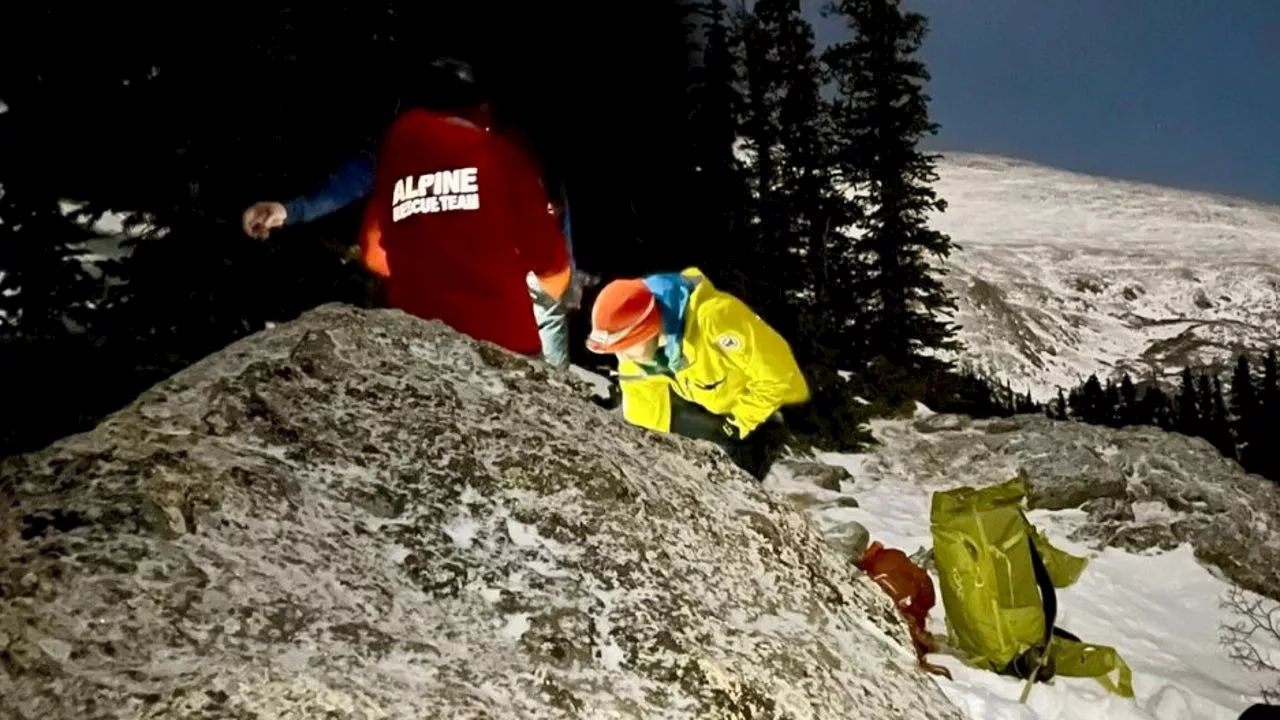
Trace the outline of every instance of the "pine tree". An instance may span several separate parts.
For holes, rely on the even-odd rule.
[[[1083,421],[1090,424],[1106,424],[1111,415],[1110,406],[1104,389],[1096,374],[1091,374],[1084,384],[1081,394],[1082,400],[1082,411],[1078,417]]]
[[[1271,411],[1274,417],[1280,410],[1280,380],[1277,375],[1277,349],[1273,346],[1269,350],[1264,362],[1264,369],[1262,381],[1259,389],[1260,402]]]
[[[1015,412],[1019,414],[1026,413],[1032,413],[1040,411],[1040,407],[1035,401],[1029,389],[1026,393],[1019,395]]]
[[[1235,441],[1231,428],[1230,417],[1225,400],[1220,377],[1214,376],[1212,380],[1212,413],[1207,422],[1207,433],[1205,437],[1222,453],[1224,457],[1236,459],[1237,455]]]
[[[1057,398],[1051,406],[1051,410],[1050,417],[1057,420],[1068,420],[1067,409],[1067,402],[1063,390],[1060,386],[1057,391]]]
[[[802,16],[800,0],[759,0],[745,21],[748,95],[750,99],[745,126],[757,161],[754,169],[757,206],[754,258],[759,281],[766,290],[757,310],[800,344],[839,347],[834,318],[841,317],[839,307],[832,307],[826,280],[830,272],[827,259],[833,186],[828,170],[819,70],[812,27]]]
[[[1202,373],[1196,379],[1196,404],[1200,411],[1199,424],[1195,431],[1196,436],[1212,441],[1214,425],[1216,420],[1214,402],[1214,380],[1208,373]]]
[[[101,340],[112,332],[105,318],[106,287],[89,273],[80,258],[84,251],[80,244],[91,235],[63,214],[56,200],[39,192],[28,192],[21,181],[6,186],[0,205],[0,323],[0,377],[5,378],[0,395],[0,456],[35,448],[61,434],[85,429],[94,411],[119,393],[120,382],[102,382],[98,375],[110,377],[108,364],[100,361]]]
[[[1107,425],[1113,427],[1119,426],[1120,422],[1121,406],[1122,402],[1118,388],[1112,379],[1108,379],[1104,389],[1105,401],[1105,406],[1103,410],[1103,417],[1102,422]]]
[[[949,237],[926,226],[929,212],[945,210],[946,205],[929,186],[938,179],[933,166],[937,157],[920,152],[919,144],[925,136],[936,134],[939,127],[928,118],[927,96],[922,88],[930,77],[923,63],[916,58],[928,29],[925,16],[902,9],[900,0],[838,0],[829,7],[854,31],[854,39],[831,46],[822,56],[837,93],[832,108],[834,162],[841,181],[862,200],[866,215],[857,221],[855,251],[870,264],[870,272],[861,281],[856,293],[868,304],[861,331],[872,343],[872,352],[894,367],[931,368],[941,365],[930,352],[957,349],[953,325],[937,317],[941,313],[954,312],[956,305],[939,278],[941,272],[929,259],[945,260],[953,249]]]
[[[1230,424],[1234,431],[1235,443],[1241,464],[1247,468],[1254,467],[1254,452],[1259,445],[1254,434],[1260,422],[1258,397],[1247,356],[1242,354],[1238,359],[1232,378],[1230,389]]]
[[[28,190],[33,183],[17,180],[0,191],[0,287],[0,337],[27,342],[58,342],[87,330],[98,303],[106,298],[105,287],[94,279],[79,258],[86,252],[82,244],[94,235],[63,214],[56,200],[42,192]]]
[[[1280,443],[1274,439],[1280,438],[1280,380],[1277,373],[1277,348],[1271,347],[1264,361],[1263,377],[1257,390],[1260,402],[1260,417],[1257,425],[1255,437],[1264,439],[1254,460],[1256,471],[1280,483]]]
[[[1087,410],[1083,396],[1082,388],[1078,387],[1070,390],[1068,394],[1067,405],[1069,409],[1069,418],[1086,423],[1085,418]]]
[[[1144,389],[1139,406],[1136,424],[1153,425],[1166,430],[1172,429],[1173,421],[1170,410],[1169,399],[1158,385],[1153,384],[1148,386]]]
[[[845,328],[853,314],[830,282],[832,275],[848,278],[854,274],[830,255],[833,220],[840,208],[828,167],[825,116],[812,26],[802,17],[800,0],[758,0],[749,11],[740,6],[733,20],[744,60],[745,101],[741,124],[753,162],[748,173],[750,197],[748,220],[739,234],[737,250],[727,256],[736,271],[748,276],[742,284],[752,307],[788,338],[809,379],[814,398],[802,411],[802,425],[849,451],[870,437],[858,430],[869,412],[853,399],[854,389],[836,371],[857,365],[844,364]]]
[[[738,138],[744,103],[740,90],[741,72],[737,55],[736,39],[730,32],[728,10],[724,0],[706,0],[687,5],[693,23],[702,25],[701,62],[694,65],[687,93],[690,110],[690,162],[704,192],[701,201],[704,205],[707,224],[699,233],[705,242],[703,267],[726,289],[743,292],[746,280],[731,259],[741,248],[747,227],[744,171],[734,151]]]
[[[1122,377],[1119,389],[1119,398],[1117,414],[1117,426],[1123,426],[1137,424],[1140,415],[1136,388],[1127,372]]]
[[[777,0],[758,0],[749,12],[743,4],[737,9],[735,27],[741,39],[744,58],[746,98],[742,127],[752,159],[748,176],[753,199],[748,243],[736,254],[735,263],[748,268],[747,275],[759,281],[786,243],[779,230],[786,210],[774,193],[779,187],[777,157],[781,130],[779,126],[779,97],[782,92],[783,69],[778,61],[779,25],[787,3]],[[767,294],[761,292],[759,297],[748,297],[759,307]]]
[[[1177,432],[1189,436],[1197,436],[1201,425],[1201,413],[1195,384],[1195,380],[1190,368],[1185,368],[1181,374],[1179,393],[1177,397],[1177,416],[1174,426]]]

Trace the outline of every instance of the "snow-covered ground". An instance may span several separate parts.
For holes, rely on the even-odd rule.
[[[963,248],[948,261],[948,287],[957,295],[966,358],[1042,400],[1096,372],[1101,376],[1127,371],[1144,378],[1152,371],[1171,377],[1187,364],[1201,364],[1233,357],[1241,348],[1260,349],[1280,338],[1280,207],[1223,197],[1083,175],[1004,158],[950,153],[938,165],[940,179],[935,188],[950,206],[930,221]]]
[[[1076,511],[1052,512],[1035,511],[1028,514],[1059,548],[1093,558],[1078,583],[1059,592],[1059,625],[1088,641],[1115,646],[1134,672],[1135,700],[1125,700],[1109,694],[1093,679],[1060,678],[1035,686],[1026,705],[1018,703],[1023,682],[968,668],[949,655],[934,655],[930,659],[949,668],[955,680],[937,679],[946,694],[975,720],[1235,720],[1243,709],[1257,700],[1262,685],[1275,680],[1231,664],[1219,642],[1220,597],[1230,586],[1196,562],[1188,546],[1163,554],[1136,555],[1113,549],[1098,553],[1065,538],[1084,515]],[[847,468],[854,477],[841,491],[858,499],[858,509],[824,505],[810,512],[824,530],[852,520],[864,524],[873,539],[910,553],[932,546],[929,528],[930,497],[934,488],[924,486],[894,466],[892,432],[904,421],[874,421],[873,433],[887,441],[869,455],[821,455],[820,461]],[[800,487],[780,469],[767,482],[781,492],[828,493],[808,485]],[[930,619],[930,630],[945,635],[944,610],[940,596]],[[954,485],[985,485],[1004,478],[956,478]]]

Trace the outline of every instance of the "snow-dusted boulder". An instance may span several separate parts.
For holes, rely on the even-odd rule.
[[[852,480],[852,475],[846,468],[812,461],[796,460],[781,460],[774,466],[780,469],[788,471],[796,481],[807,484],[832,492],[842,492],[842,483]]]
[[[803,514],[731,466],[714,446],[642,432],[588,401],[592,391],[575,378],[399,313],[328,306],[244,340],[158,385],[93,431],[0,464],[0,700],[6,712],[21,718],[714,718],[959,718],[933,681],[918,672],[889,600],[826,544]]]
[[[1200,560],[1219,569],[1237,585],[1280,600],[1280,487],[1265,478],[1244,472],[1237,462],[1225,459],[1207,441],[1149,427],[1110,428],[1048,419],[1039,415],[1020,415],[1004,420],[974,421],[970,431],[895,429],[890,446],[879,450],[921,482],[942,486],[1001,481],[1022,470],[1028,478],[1030,507],[1059,510],[1079,507],[1090,515],[1073,537],[1096,546],[1111,545],[1134,551],[1171,548],[1190,542]],[[984,432],[993,423],[1001,423],[1000,433]],[[964,425],[959,422],[939,421],[934,425]]]

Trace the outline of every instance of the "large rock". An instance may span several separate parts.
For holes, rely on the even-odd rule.
[[[811,461],[782,460],[775,464],[777,468],[789,471],[795,480],[812,485],[831,492],[841,492],[843,482],[852,481],[852,475],[848,470],[842,467]]]
[[[1133,551],[1162,550],[1190,542],[1200,560],[1217,567],[1236,584],[1280,601],[1280,487],[1265,478],[1244,472],[1236,462],[1224,458],[1206,441],[1150,427],[1111,428],[1048,419],[1039,415],[1021,415],[1006,419],[968,423],[939,416],[926,431],[907,425],[891,431],[889,446],[874,451],[893,454],[892,461],[918,481],[940,487],[998,482],[1024,471],[1029,483],[1029,503],[1033,508],[1056,509],[1080,508],[1090,515],[1074,538],[1098,546],[1113,545]],[[998,422],[1000,433],[974,433]]]
[[[932,680],[919,673],[888,598],[829,549],[805,516],[737,470],[711,445],[640,431],[585,400],[592,393],[572,377],[396,312],[323,307],[296,321],[241,341],[154,388],[93,431],[0,465],[0,702],[10,718],[72,718],[960,718]]]

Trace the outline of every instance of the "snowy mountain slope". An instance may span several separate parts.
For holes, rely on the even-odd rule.
[[[948,261],[948,285],[958,298],[960,334],[967,347],[965,359],[1043,400],[1097,371],[1101,377],[1126,371],[1145,379],[1152,371],[1167,378],[1186,366],[1227,360],[1243,349],[1260,349],[1280,338],[1280,208],[1236,199],[1077,174],[998,157],[949,153],[939,163],[938,194],[950,203],[946,212],[933,215],[932,222],[962,247]]]
[[[1062,549],[1092,558],[1079,582],[1059,593],[1059,624],[1090,641],[1114,646],[1134,671],[1135,700],[1113,697],[1092,679],[1062,678],[1034,687],[1026,706],[1018,702],[1023,682],[970,668],[949,655],[935,654],[929,660],[950,668],[955,680],[934,678],[945,694],[973,720],[1234,720],[1245,707],[1258,700],[1260,687],[1278,680],[1231,663],[1219,643],[1219,623],[1230,618],[1219,606],[1220,597],[1233,586],[1199,563],[1188,544],[1164,553],[1131,553],[1111,546],[1099,551],[1070,539],[1090,522],[1085,512],[1033,510],[1028,516]],[[846,532],[850,521],[863,524],[872,538],[910,553],[933,546],[928,524],[932,491],[965,485],[983,486],[1003,479],[974,472],[976,466],[939,447],[937,454],[938,473],[920,473],[918,455],[930,436],[915,431],[910,422],[877,420],[871,429],[881,444],[865,455],[822,454],[821,461],[849,469],[852,477],[836,492],[817,488],[783,469],[774,471],[766,482],[772,489],[799,498],[819,527],[829,534]],[[940,597],[930,616],[930,631],[945,636],[945,613]],[[1263,650],[1280,651],[1280,647],[1265,644]],[[856,503],[840,501],[851,496]]]

